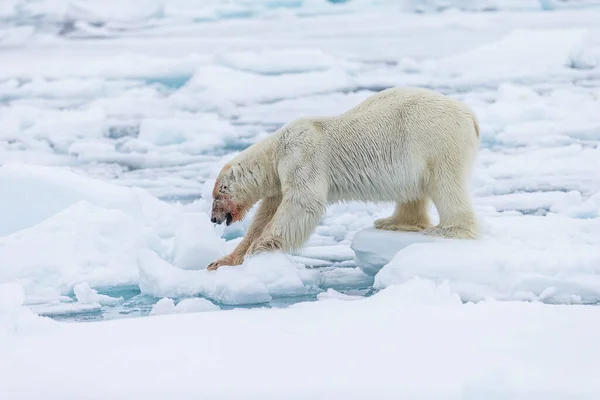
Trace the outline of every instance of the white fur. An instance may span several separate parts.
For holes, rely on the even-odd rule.
[[[470,174],[480,143],[479,130],[475,116],[466,105],[434,91],[418,88],[394,88],[379,92],[343,114],[332,117],[303,118],[286,125],[269,137],[243,151],[224,168],[216,183],[228,184],[231,198],[247,207],[263,200],[245,238],[228,259],[229,265],[241,262],[242,255],[277,249],[290,251],[303,245],[318,224],[328,204],[345,201],[396,202],[396,210],[393,216],[374,222],[378,229],[418,231],[437,236],[461,238],[477,238],[478,229],[469,193]],[[431,228],[427,212],[428,199],[432,199],[440,216],[440,225]]]

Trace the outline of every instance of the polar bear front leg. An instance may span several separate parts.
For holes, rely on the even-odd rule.
[[[325,174],[324,155],[319,149],[321,135],[317,132],[311,133],[304,132],[299,137],[294,136],[282,139],[277,167],[277,173],[281,186],[282,200],[271,221],[260,236],[249,248],[247,254],[252,255],[257,253],[280,250],[286,252],[294,251],[302,246],[308,239],[317,226],[326,209],[328,192],[328,181]]]
[[[260,203],[246,234],[242,240],[231,253],[209,264],[207,270],[215,270],[224,265],[231,266],[239,265],[243,263],[245,254],[251,245],[258,239],[272,219],[282,199],[281,196],[266,197]]]
[[[307,241],[314,230],[317,226],[324,212],[326,203],[318,198],[307,198],[305,192],[299,195],[293,194],[285,196],[272,219],[258,239],[254,241],[248,250],[247,255],[252,255],[263,252],[279,251],[289,252],[298,249]]]

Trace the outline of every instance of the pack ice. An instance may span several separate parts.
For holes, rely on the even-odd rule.
[[[0,2],[0,391],[0,399],[162,399],[219,398],[306,399],[401,398],[454,399],[600,399],[600,280],[600,95],[600,2],[544,0],[258,0],[135,0],[9,0]],[[478,241],[437,240],[417,234],[375,231],[373,220],[391,215],[394,205],[345,203],[331,206],[304,249],[292,254],[273,253],[250,258],[241,266],[207,273],[204,266],[233,248],[247,228],[248,220],[223,229],[209,223],[211,185],[220,167],[231,156],[291,120],[304,115],[329,115],[343,112],[379,90],[396,85],[428,86],[468,103],[480,118],[483,141],[472,181],[472,194],[484,233]]]
[[[123,285],[138,285],[141,293],[156,297],[184,297],[201,296],[223,305],[240,305],[270,302],[275,297],[315,295],[326,287],[334,273],[338,282],[363,283],[370,279],[357,269],[340,267],[321,271],[308,269],[292,256],[281,253],[259,255],[248,260],[239,268],[224,268],[214,273],[204,270],[209,262],[224,255],[237,241],[225,242],[223,228],[213,226],[206,212],[208,206],[203,199],[187,205],[164,203],[141,189],[121,187],[60,168],[13,164],[0,166],[0,185],[7,190],[0,198],[0,229],[4,234],[0,239],[0,259],[3,267],[0,274],[3,281],[16,282],[24,288],[26,303],[45,316],[57,313],[95,310],[102,304],[119,302],[95,291],[90,294],[91,286],[99,288]],[[306,263],[317,262],[309,247],[297,259]],[[65,295],[73,291],[78,302],[69,304]],[[320,266],[330,266],[334,262],[320,260]],[[345,259],[353,257],[346,254]]]

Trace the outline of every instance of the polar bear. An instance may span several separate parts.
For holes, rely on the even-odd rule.
[[[429,89],[408,87],[382,90],[339,116],[303,118],[287,124],[265,139],[245,149],[222,168],[213,189],[212,222],[230,224],[243,218],[247,211],[260,201],[254,217],[245,236],[232,253],[210,264],[207,269],[214,270],[223,265],[240,265],[246,255],[275,250],[294,251],[305,243],[324,215],[328,204],[343,201],[396,202],[393,216],[375,221],[375,228],[393,231],[421,231],[427,235],[450,238],[474,239],[479,236],[477,223],[469,192],[470,173],[481,141],[477,119],[473,112],[463,103]],[[438,226],[432,227],[427,211],[429,199],[433,201],[440,218]]]

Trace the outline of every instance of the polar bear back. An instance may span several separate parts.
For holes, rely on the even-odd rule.
[[[326,166],[329,184],[329,200],[333,202],[341,200],[375,201],[409,201],[417,196],[433,168],[463,168],[467,174],[477,152],[480,140],[475,116],[467,106],[458,101],[428,89],[414,88],[394,88],[381,91],[339,116],[318,120],[321,131],[312,141],[319,142],[319,152]]]

